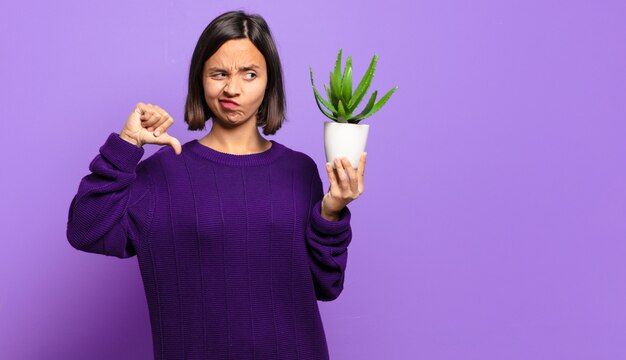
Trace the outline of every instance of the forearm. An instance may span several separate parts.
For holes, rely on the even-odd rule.
[[[347,249],[352,237],[350,222],[351,215],[347,206],[341,211],[336,221],[330,221],[321,215],[321,201],[318,201],[313,207],[306,233],[307,244],[309,248],[310,266],[315,286],[316,298],[323,301],[329,301],[337,298],[342,291],[347,261]]]
[[[134,243],[138,237],[142,225],[148,223],[150,214],[148,210],[152,205],[149,187],[150,181],[145,169],[138,164],[144,152],[142,148],[135,148],[122,139],[117,133],[111,133],[97,155],[89,166],[90,173],[82,178],[77,192],[69,207],[66,235],[69,242],[77,250],[125,258],[135,255]]]

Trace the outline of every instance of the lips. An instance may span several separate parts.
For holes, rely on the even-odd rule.
[[[230,100],[223,99],[218,101],[220,101],[220,103],[231,104],[235,105],[239,105],[239,104],[235,102]]]

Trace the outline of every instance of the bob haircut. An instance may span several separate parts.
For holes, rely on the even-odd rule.
[[[205,101],[203,83],[203,72],[205,63],[225,42],[235,39],[249,39],[265,58],[267,67],[267,83],[264,98],[257,112],[257,126],[263,126],[263,134],[268,135],[275,134],[285,119],[286,104],[282,76],[282,69],[278,53],[269,28],[263,18],[256,14],[247,14],[242,11],[231,11],[223,14],[214,19],[204,30],[197,43],[191,60],[189,76],[188,91],[185,108],[185,121],[188,125],[188,130],[201,130],[205,128],[206,121],[215,117]]]

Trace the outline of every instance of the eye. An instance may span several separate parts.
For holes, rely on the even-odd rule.
[[[257,75],[255,73],[251,72],[245,74],[248,75],[252,75],[255,77],[249,78],[247,79],[252,79],[256,78]]]

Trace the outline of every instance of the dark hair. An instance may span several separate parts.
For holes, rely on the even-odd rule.
[[[263,126],[263,133],[267,135],[274,134],[283,124],[286,104],[282,76],[282,70],[278,53],[269,28],[263,18],[256,14],[247,14],[242,11],[231,11],[218,16],[206,27],[198,40],[191,60],[189,76],[188,91],[185,108],[185,121],[188,125],[188,130],[199,130],[204,129],[207,120],[214,117],[205,100],[202,78],[205,63],[225,42],[235,39],[249,39],[263,55],[266,61],[268,78],[264,98],[258,110],[257,117],[257,126]]]

